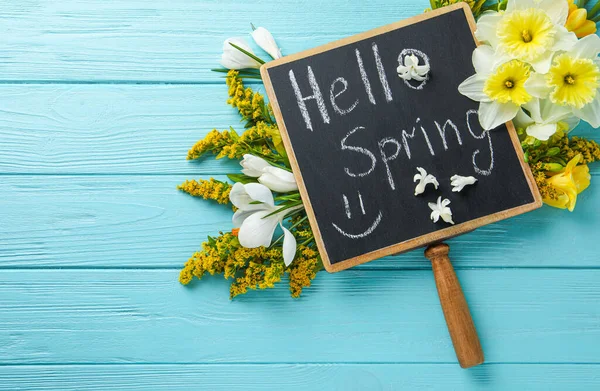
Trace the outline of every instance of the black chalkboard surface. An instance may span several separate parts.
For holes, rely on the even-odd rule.
[[[541,200],[530,172],[523,160],[517,136],[511,123],[488,132],[480,126],[477,113],[479,104],[459,94],[458,85],[474,72],[471,57],[476,44],[473,34],[474,20],[468,7],[458,6],[439,10],[265,64],[261,71],[300,189],[326,269],[334,272],[387,255],[406,251],[461,234],[490,223],[541,207]],[[402,80],[395,70],[406,54],[413,54],[431,65],[428,81]],[[439,196],[450,201],[455,225],[430,220],[431,210],[427,203],[435,203]],[[430,186],[423,195],[415,196],[414,176],[419,166],[436,177],[440,185],[437,190]],[[450,179],[454,174],[477,177],[478,182],[459,193],[452,192]]]

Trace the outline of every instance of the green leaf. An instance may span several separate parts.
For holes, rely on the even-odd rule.
[[[236,183],[240,183],[244,184],[251,183],[258,183],[257,179],[243,174],[228,174],[227,177],[232,181]]]
[[[261,64],[265,64],[265,61],[253,54],[247,51],[231,42],[229,42],[230,45],[249,57],[253,59]]]

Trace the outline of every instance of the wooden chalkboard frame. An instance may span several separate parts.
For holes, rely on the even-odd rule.
[[[260,69],[262,78],[276,118],[282,137],[306,210],[325,269],[331,273],[341,271],[380,258],[409,251],[467,233],[483,226],[519,215],[540,208],[543,204],[541,196],[529,167],[524,160],[521,145],[514,126],[512,122],[505,123],[534,200],[532,203],[499,212],[440,230],[393,245],[376,250],[332,265],[329,258],[310,199],[285,123],[268,71],[271,68],[275,67],[386,33],[455,11],[462,9],[465,14],[473,35],[474,42],[479,46],[480,44],[475,37],[476,22],[470,9],[466,3],[460,3],[446,7],[349,37],[266,63]]]

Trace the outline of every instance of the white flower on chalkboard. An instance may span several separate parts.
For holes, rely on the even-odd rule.
[[[451,184],[453,187],[452,191],[455,192],[460,192],[467,186],[474,185],[477,181],[477,179],[472,176],[467,177],[456,175],[455,175],[451,177]]]
[[[275,40],[271,33],[266,29],[262,27],[255,28],[255,30],[253,25],[253,30],[251,34],[255,42],[274,59],[282,58],[282,53]]]
[[[447,199],[442,200],[442,197],[440,196],[437,201],[437,203],[428,203],[429,207],[432,211],[431,216],[430,216],[433,222],[436,223],[438,222],[440,218],[445,222],[451,224],[455,224],[452,219],[452,211],[448,206],[451,202]]]
[[[423,81],[427,80],[430,69],[430,65],[428,64],[419,65],[419,58],[415,54],[411,54],[404,57],[404,63],[399,65],[397,69],[397,72],[400,78],[404,79],[406,81],[412,80]]]
[[[249,154],[245,154],[240,164],[243,166],[242,173],[253,178],[257,178],[260,183],[268,187],[270,190],[281,193],[285,193],[298,190],[298,188],[294,175],[290,172],[278,167],[273,166],[263,159],[259,157]]]
[[[303,206],[281,210],[275,203],[271,190],[262,184],[254,183],[245,184],[237,183],[232,187],[229,197],[233,205],[238,208],[232,219],[235,228],[239,228],[238,238],[241,245],[247,248],[269,247],[278,224],[284,232],[283,247],[283,255],[285,266],[290,265],[295,257],[296,249],[296,239],[290,231],[283,226],[282,222],[285,217]]]
[[[417,196],[424,193],[427,185],[432,184],[438,190],[439,184],[434,175],[428,174],[426,170],[420,167],[417,167],[417,171],[420,172],[414,176],[414,182],[419,182],[415,188],[415,196]]]
[[[240,38],[229,38],[224,42],[221,60],[221,65],[228,69],[238,70],[252,68],[260,68],[261,64],[260,62],[231,45],[233,44],[254,56],[254,54],[244,39]]]

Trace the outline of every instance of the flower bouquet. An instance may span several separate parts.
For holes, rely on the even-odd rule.
[[[460,85],[459,92],[480,104],[478,114],[482,128],[491,132],[504,122],[514,121],[525,156],[545,203],[556,208],[574,210],[578,195],[590,185],[589,163],[600,160],[600,148],[596,142],[570,135],[582,120],[596,128],[600,126],[600,37],[596,36],[596,23],[600,18],[600,3],[593,5],[586,1],[562,0],[505,0],[499,1],[465,0],[478,19],[476,37],[482,44],[473,52],[473,65],[476,73]],[[223,67],[214,71],[224,73],[229,96],[227,103],[238,110],[245,130],[213,130],[189,150],[187,159],[196,160],[211,155],[240,161],[242,171],[228,175],[231,183],[204,179],[187,181],[177,187],[188,194],[231,206],[234,229],[209,238],[187,262],[180,274],[180,282],[187,285],[195,278],[200,279],[207,274],[220,274],[231,280],[230,293],[231,298],[254,289],[266,289],[287,278],[292,296],[297,298],[323,267],[303,203],[271,108],[260,93],[244,85],[244,81],[261,80],[258,68],[266,62],[255,54],[243,39],[233,38],[225,40],[221,62]],[[252,26],[252,39],[273,59],[281,58],[282,54],[273,37],[265,28]],[[423,78],[428,70],[419,65],[417,59],[407,56],[398,68],[398,77]],[[443,203],[432,210],[445,220],[452,217]],[[449,0],[431,0],[432,9],[460,2]],[[464,187],[470,178],[455,179],[453,186]],[[427,172],[414,180],[426,185]]]

